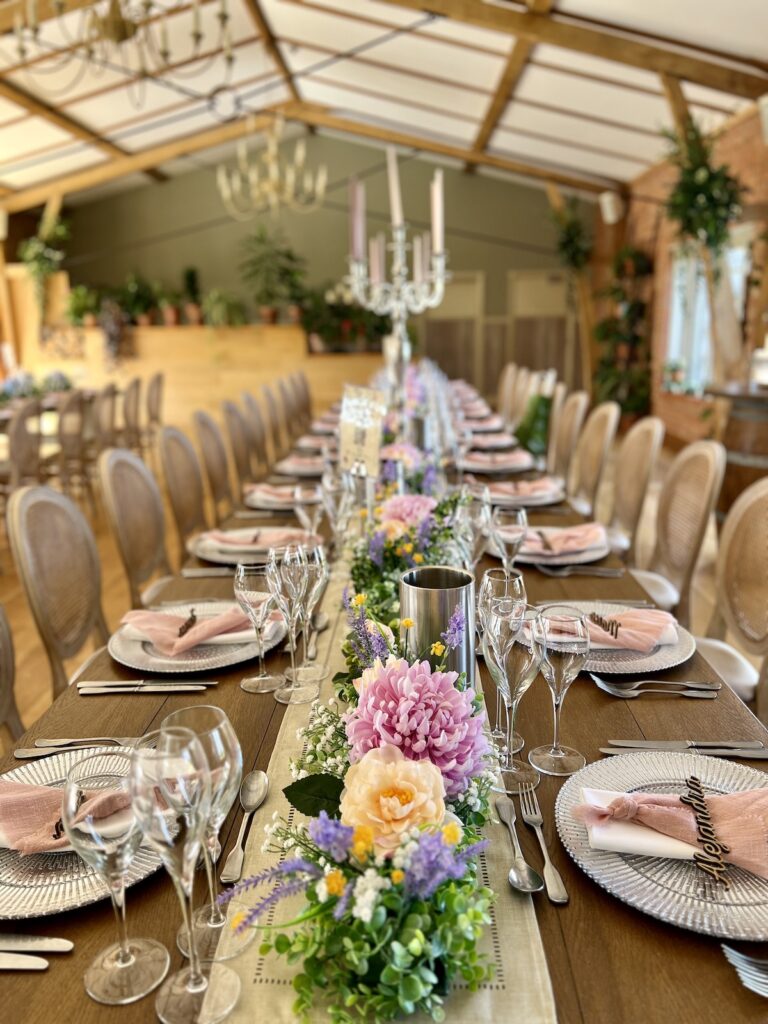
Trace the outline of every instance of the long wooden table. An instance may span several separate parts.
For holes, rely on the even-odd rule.
[[[535,901],[561,1024],[664,1024],[668,1022],[765,1021],[766,1007],[762,1000],[742,987],[720,951],[718,942],[656,921],[608,895],[579,870],[558,842],[552,808],[562,780],[544,777],[538,789],[550,851],[571,895],[567,907],[555,907],[540,893]],[[157,726],[169,711],[192,704],[216,702],[233,721],[243,748],[245,770],[266,769],[284,710],[272,697],[244,693],[237,684],[252,668],[250,664],[214,673],[221,685],[202,694],[83,697],[70,687],[18,744],[30,747],[37,736],[139,735]],[[15,1024],[50,1024],[54,1021],[100,1024],[155,1021],[153,996],[124,1009],[103,1007],[88,999],[82,986],[83,971],[99,950],[115,940],[114,921],[106,900],[91,907],[50,918],[0,924],[1,931],[68,937],[76,944],[70,956],[52,956],[46,974],[0,973],[0,1020]],[[699,739],[768,739],[768,732],[725,685],[716,701],[696,701],[659,695],[628,701],[612,698],[583,678],[571,687],[563,710],[562,739],[594,761],[608,738]],[[161,939],[172,952],[172,971],[183,962],[174,945],[180,918],[177,898],[163,870],[129,890],[127,901],[129,932]],[[531,569],[525,575],[530,600],[643,598],[644,592],[628,573],[616,580],[581,576],[552,580]],[[548,688],[540,677],[522,701],[518,722],[527,749],[552,740],[552,707]],[[231,579],[185,579],[178,577],[162,593],[163,600],[232,596]],[[135,674],[117,665],[104,651],[86,666],[83,678],[132,678]],[[714,672],[697,653],[684,665],[664,673],[665,678],[716,679]],[[224,857],[232,845],[241,814],[233,808],[221,832]],[[540,854],[531,831],[521,824],[518,831],[530,862],[540,865]],[[562,525],[569,520],[540,512],[531,517],[536,525]],[[251,826],[260,830],[270,813],[268,802]],[[271,664],[280,670],[288,663],[286,654],[271,655]],[[0,765],[1,772],[20,764],[10,754]],[[508,1020],[517,1021],[512,1001]]]

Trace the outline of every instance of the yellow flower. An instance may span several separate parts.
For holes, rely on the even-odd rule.
[[[403,553],[403,548],[399,545],[395,550],[395,552],[396,556],[401,557],[402,557]]]
[[[410,554],[413,550],[413,543],[408,542],[402,546],[403,553]]]
[[[325,879],[327,890],[329,896],[340,896],[344,890],[346,882],[345,877],[340,870],[336,869],[327,874]]]
[[[453,846],[457,844],[462,839],[462,830],[458,823],[454,821],[450,822],[442,828],[442,832],[443,840],[446,845]]]
[[[353,604],[359,607],[365,604],[367,599],[367,595],[363,593],[357,593],[352,600]]]
[[[246,915],[245,911],[240,911],[233,916],[231,920],[230,925],[233,931],[237,930],[245,919]]]
[[[438,641],[433,643],[430,649],[430,653],[439,657],[442,656],[445,651],[445,646],[442,642]]]
[[[380,506],[375,507],[374,510],[374,516],[378,519],[380,519],[382,514],[382,506],[378,505]]]
[[[374,832],[372,827],[368,825],[359,825],[355,827],[353,835],[353,841],[351,849],[353,856],[360,861],[365,861],[373,848],[374,836]]]
[[[368,514],[367,509],[363,508],[361,508],[359,512],[359,514],[360,518],[364,519],[366,518]]]
[[[419,564],[423,563],[424,559],[424,555],[418,552],[412,555],[414,564]]]
[[[400,884],[404,881],[405,877],[405,873],[400,869],[396,869],[391,872],[390,877],[392,883],[396,885]]]
[[[410,618],[403,618],[401,621],[401,627],[407,630],[413,628],[415,624],[414,620]]]

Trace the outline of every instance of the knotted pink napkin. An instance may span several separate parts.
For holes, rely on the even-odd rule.
[[[577,553],[595,547],[605,546],[607,542],[604,525],[594,522],[561,528],[548,528],[545,533],[549,545],[545,545],[538,533],[529,530],[521,552],[526,555],[549,556]]]
[[[174,657],[217,636],[229,633],[240,632],[250,627],[248,616],[239,608],[231,608],[221,614],[200,620],[180,638],[179,631],[186,621],[184,616],[168,615],[158,612],[133,610],[126,613],[121,620],[121,624],[129,624],[144,636],[165,656]]]
[[[659,609],[630,609],[617,614],[611,614],[610,618],[619,624],[617,635],[613,635],[594,622],[588,619],[588,624],[591,643],[600,646],[631,650],[645,653],[649,653],[662,643],[675,643],[677,639],[676,620],[670,613]]]
[[[501,416],[497,414],[493,414],[481,419],[473,419],[471,426],[472,432],[497,431],[504,429],[504,422]]]
[[[490,413],[490,409],[485,401],[480,400],[467,403],[463,406],[463,411],[467,419],[485,419]]]
[[[561,490],[561,481],[548,475],[535,480],[527,480],[504,482],[493,482],[488,485],[491,497],[526,497],[558,492]]]
[[[503,432],[496,432],[480,433],[473,435],[472,444],[473,448],[481,450],[507,447],[511,447],[516,443],[515,439],[510,433]]]
[[[283,485],[277,486],[264,483],[257,483],[255,484],[246,484],[244,489],[247,494],[254,496],[260,496],[268,499],[272,501],[284,502],[293,501],[294,485]]]
[[[466,457],[465,464],[477,467],[494,467],[498,468],[528,466],[533,462],[531,454],[523,449],[501,453],[487,452],[474,452]]]
[[[324,464],[322,456],[292,454],[285,458],[279,465],[285,467],[290,467],[310,469],[317,469],[322,472]]]
[[[768,789],[756,789],[742,792],[704,797],[718,840],[729,848],[726,860],[768,880]],[[603,824],[609,821],[633,821],[698,848],[696,822],[693,810],[681,802],[677,795],[641,793],[624,794],[615,799],[604,809],[585,804],[575,806],[573,816],[588,826]]]
[[[206,532],[201,535],[202,540],[214,542],[217,546],[237,548],[238,550],[258,552],[267,550],[272,547],[277,548],[293,543],[308,543],[317,538],[310,538],[306,531],[300,528],[276,529],[254,531],[249,537],[245,537],[235,532],[212,530]]]
[[[31,785],[14,781],[0,780],[0,846],[27,854],[47,852],[68,847],[69,839],[57,825],[61,821],[63,790],[59,788]],[[120,790],[97,790],[90,793],[79,810],[76,821],[82,821],[87,817],[104,819],[130,806],[130,794]]]

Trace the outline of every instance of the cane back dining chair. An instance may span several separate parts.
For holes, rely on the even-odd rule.
[[[202,455],[204,469],[216,522],[220,523],[231,511],[235,503],[230,482],[228,460],[226,448],[220,429],[210,415],[200,410],[194,413],[194,421],[199,445]]]
[[[263,385],[261,391],[266,415],[267,435],[270,443],[271,457],[272,464],[283,457],[288,453],[289,443],[284,434],[279,412],[278,404],[273,392],[268,385]]]
[[[99,476],[106,515],[128,579],[132,608],[148,607],[171,576],[171,571],[165,547],[165,528],[162,497],[156,481],[151,471],[137,454],[124,449],[109,449],[101,454],[98,464]],[[158,573],[162,575],[142,591],[142,587]]]
[[[512,387],[508,424],[513,430],[515,425],[519,422],[525,411],[531,377],[531,371],[526,367],[518,367],[515,375],[514,386]]]
[[[625,436],[619,447],[615,462],[612,514],[607,523],[609,543],[613,551],[630,561],[634,559],[637,532],[648,491],[665,433],[664,422],[657,417],[647,416],[635,423]]]
[[[0,605],[0,727],[5,725],[13,740],[18,739],[25,730],[21,720],[15,698],[15,659],[13,641],[9,623],[4,608]]]
[[[101,574],[98,554],[93,534],[82,512],[71,499],[48,486],[28,486],[16,490],[10,497],[7,516],[10,545],[16,568],[48,657],[52,672],[54,695],[61,693],[68,683],[63,660],[75,657],[92,634],[99,645],[107,643],[108,633],[101,605]]]
[[[496,406],[498,414],[501,416],[505,424],[509,421],[511,413],[515,387],[515,381],[517,372],[517,368],[516,364],[512,362],[507,362],[503,368],[500,376],[497,394],[497,401]]]
[[[86,492],[90,503],[91,511],[95,514],[95,502],[91,478],[87,471],[85,430],[86,426],[85,398],[81,390],[73,390],[66,394],[59,407],[57,436],[59,449],[53,470],[54,475],[58,475],[64,493],[71,497],[76,487]]]
[[[245,391],[240,395],[245,411],[245,418],[249,434],[252,459],[252,476],[257,480],[269,472],[270,464],[264,420],[258,401],[250,392]]]
[[[197,455],[189,438],[178,428],[167,426],[160,429],[159,440],[160,457],[170,504],[178,536],[180,549],[180,562],[183,563],[186,553],[186,541],[193,534],[208,529],[206,515],[203,479]]]
[[[575,510],[584,516],[593,516],[598,493],[604,472],[617,431],[620,415],[620,408],[617,402],[609,401],[597,405],[588,416],[577,442],[569,475],[568,495],[570,503]]]
[[[589,400],[587,393],[583,391],[570,393],[565,399],[554,426],[553,445],[549,448],[547,469],[549,473],[567,481],[573,453],[585,418]]]
[[[123,422],[121,440],[122,447],[130,449],[141,454],[143,447],[143,441],[140,414],[141,394],[141,381],[140,377],[134,377],[127,385],[124,390],[122,404]]]
[[[725,448],[718,441],[702,440],[686,446],[676,457],[670,467],[661,490],[656,520],[656,537],[654,550],[648,569],[631,569],[632,573],[659,607],[675,612],[682,626],[688,626],[690,616],[691,582],[710,517],[721,488],[726,460]]]
[[[222,412],[232,454],[239,494],[242,495],[247,484],[253,481],[251,441],[248,425],[244,415],[236,404],[228,399],[221,403]]]
[[[547,444],[547,452],[546,463],[548,470],[554,458],[555,439],[564,402],[568,393],[567,386],[564,382],[557,382],[553,390],[550,408],[550,413],[548,425]]]
[[[7,494],[23,484],[44,482],[44,468],[41,451],[40,427],[41,407],[39,400],[34,397],[21,401],[14,411],[8,425],[8,461],[0,464],[0,485]]]
[[[294,402],[302,431],[308,430],[311,423],[311,401],[310,392],[306,375],[301,371],[296,371],[289,376],[288,381],[294,395]]]
[[[758,716],[764,723],[768,716],[768,477],[754,483],[740,495],[728,512],[720,537],[716,572],[715,609],[705,637],[696,639],[697,649],[741,698],[747,701],[756,696]],[[742,650],[763,660],[759,669],[743,654]],[[736,647],[726,642],[726,635],[734,636]]]
[[[164,392],[165,376],[163,372],[157,372],[148,380],[146,392],[146,409],[147,421],[144,433],[144,443],[146,448],[152,449],[158,433],[162,425],[162,411]]]
[[[277,383],[279,398],[279,403],[282,407],[282,414],[281,418],[285,429],[285,434],[289,444],[299,436],[303,428],[302,415],[297,405],[295,394],[288,379],[280,378]]]

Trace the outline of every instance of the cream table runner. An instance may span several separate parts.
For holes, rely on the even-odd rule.
[[[484,832],[490,844],[478,863],[480,879],[496,893],[491,926],[486,929],[479,948],[495,966],[494,977],[471,993],[463,982],[456,982],[445,1003],[448,1024],[475,1024],[479,1021],[503,1024],[555,1024],[557,1018],[545,956],[531,897],[511,891],[507,879],[512,850],[505,826],[491,821]],[[226,964],[237,972],[243,985],[239,1003],[227,1020],[233,1024],[290,1022],[295,1020],[291,1009],[295,996],[291,981],[300,968],[275,955],[261,956],[258,936],[244,952]],[[262,852],[265,824],[270,822],[275,811],[292,822],[296,814],[281,792],[292,781],[288,762],[301,753],[303,741],[297,738],[297,731],[307,723],[310,705],[287,706],[268,768],[270,787],[268,800],[254,817],[246,845],[243,879],[273,865],[276,855]],[[331,627],[319,637],[318,662],[329,667],[329,678],[346,667],[340,649],[348,627],[340,599],[345,581],[333,579],[329,585],[323,603],[331,618]],[[278,924],[292,919],[304,904],[301,898],[285,900],[270,912],[264,924]],[[328,1022],[326,1011],[320,1004],[309,1019],[313,1022]],[[334,694],[329,680],[324,681],[321,696],[326,701]],[[244,906],[234,901],[230,905],[230,918]],[[245,897],[254,903],[262,890]],[[421,1024],[429,1019],[422,1015],[413,1019]]]

